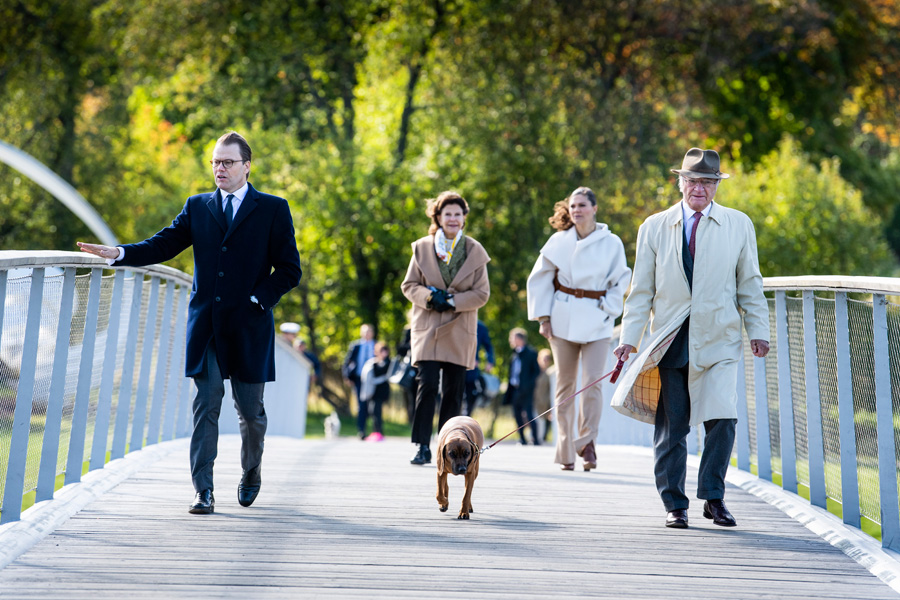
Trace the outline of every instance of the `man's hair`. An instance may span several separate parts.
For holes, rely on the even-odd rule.
[[[252,153],[251,149],[245,138],[236,132],[232,131],[223,135],[217,140],[217,144],[226,145],[237,145],[242,159],[247,162],[251,161]]]
[[[514,328],[510,331],[510,334],[523,340],[523,341],[527,341],[527,331],[522,328],[518,327]]]

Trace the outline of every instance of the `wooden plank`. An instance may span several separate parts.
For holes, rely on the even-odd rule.
[[[401,439],[372,444],[344,438],[336,441],[267,438],[262,492],[252,508],[239,507],[235,494],[240,472],[238,436],[223,436],[216,467],[216,513],[208,516],[189,515],[186,509],[193,496],[186,452],[173,453],[104,495],[3,570],[0,579],[4,597],[35,598],[64,595],[68,598],[170,597],[265,598],[330,597],[417,598],[441,596],[488,598],[623,598],[697,597],[710,587],[715,598],[895,598],[895,592],[861,566],[774,507],[731,485],[725,497],[740,526],[733,529],[718,528],[701,516],[701,501],[691,503],[689,530],[673,530],[663,527],[665,513],[654,487],[650,452],[598,445],[598,470],[562,472],[552,463],[554,448],[501,444],[484,454],[473,494],[474,513],[468,522],[455,519],[464,486],[462,477],[450,477],[450,512],[438,512],[435,466],[409,466],[414,447]],[[688,492],[696,491],[696,470],[689,469]]]

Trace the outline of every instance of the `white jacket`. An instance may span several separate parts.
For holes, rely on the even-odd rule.
[[[578,241],[575,227],[553,234],[542,249],[527,282],[527,297],[528,319],[533,320],[549,315],[553,335],[574,343],[587,343],[612,336],[615,320],[622,312],[625,292],[629,284],[631,272],[626,263],[624,248],[619,237],[611,233],[606,224],[598,223],[595,232],[583,239]],[[570,288],[591,291],[607,291],[601,299],[581,298],[554,289],[554,276],[558,276],[559,284]]]
[[[366,401],[372,398],[375,392],[376,386],[388,380],[390,376],[390,370],[382,376],[375,377],[373,369],[380,361],[379,357],[372,357],[364,364],[361,375],[360,399]]]

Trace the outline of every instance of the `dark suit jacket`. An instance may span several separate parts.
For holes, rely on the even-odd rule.
[[[507,404],[522,406],[533,403],[535,383],[540,371],[537,361],[537,353],[531,346],[525,345],[519,355],[520,364],[519,383],[514,394],[511,386],[507,388]],[[510,369],[516,356],[514,351],[509,360]]]
[[[342,375],[357,385],[360,381],[360,371],[362,366],[360,363],[359,356],[363,340],[357,340],[351,343],[351,344],[342,366]]]
[[[232,377],[247,383],[260,383],[275,380],[274,347],[275,329],[272,308],[283,295],[298,284],[302,273],[288,203],[284,199],[258,192],[251,185],[227,232],[220,190],[188,197],[182,211],[171,224],[150,238],[139,243],[124,245],[125,255],[119,263],[124,266],[142,266],[168,261],[192,245],[194,253],[194,272],[187,324],[186,375],[192,377],[201,374],[208,345],[213,337],[223,377]],[[250,301],[252,295],[258,299],[259,305]]]

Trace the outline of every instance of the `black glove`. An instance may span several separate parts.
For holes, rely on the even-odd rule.
[[[431,297],[427,304],[427,307],[440,313],[455,308],[449,303],[449,299],[453,297],[445,291],[432,286],[428,288],[432,291]]]

